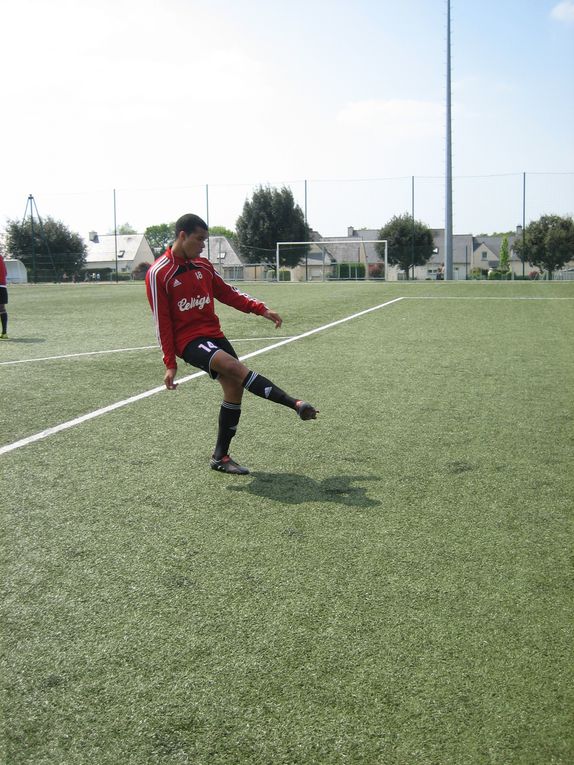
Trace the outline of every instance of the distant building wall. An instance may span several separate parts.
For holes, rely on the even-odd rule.
[[[5,263],[7,274],[7,284],[19,284],[28,282],[27,270],[23,262],[17,259],[5,259]]]

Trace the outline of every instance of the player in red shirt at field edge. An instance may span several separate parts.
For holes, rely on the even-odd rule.
[[[272,321],[278,329],[282,323],[281,317],[263,303],[241,292],[224,281],[207,259],[200,257],[209,235],[207,224],[195,214],[185,214],[175,223],[175,242],[150,268],[146,275],[147,296],[154,316],[157,335],[166,368],[164,383],[168,390],[176,389],[177,357],[207,373],[221,384],[223,391],[223,401],[220,409],[217,441],[210,463],[211,469],[234,474],[248,474],[249,470],[235,462],[228,454],[231,439],[235,435],[241,412],[243,390],[293,409],[302,420],[316,419],[318,411],[309,403],[293,398],[264,377],[248,369],[238,358],[234,349],[223,333],[214,308],[214,298],[245,313],[253,313]]]
[[[8,302],[7,277],[7,270],[2,256],[0,253],[0,312],[1,328],[0,339],[4,340],[8,339],[7,331],[8,317],[6,306]]]

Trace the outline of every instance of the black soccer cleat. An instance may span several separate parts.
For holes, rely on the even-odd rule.
[[[229,455],[225,455],[220,460],[213,457],[210,460],[210,467],[214,470],[231,474],[244,475],[249,474],[249,469],[240,465],[233,460]]]
[[[309,403],[302,401],[297,401],[295,407],[296,405],[296,411],[299,417],[303,420],[307,420],[316,419],[319,410],[317,410]]]

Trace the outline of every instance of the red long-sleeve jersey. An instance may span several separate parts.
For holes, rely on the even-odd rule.
[[[164,363],[167,368],[176,368],[176,356],[181,356],[187,344],[197,337],[222,337],[223,333],[214,308],[214,298],[243,312],[261,315],[268,309],[265,304],[241,292],[224,281],[208,260],[200,257],[189,261],[175,256],[169,247],[166,252],[150,267],[146,275],[146,286],[147,296],[153,313],[158,341],[162,350]]]
[[[7,287],[7,270],[2,255],[0,255],[0,286]]]

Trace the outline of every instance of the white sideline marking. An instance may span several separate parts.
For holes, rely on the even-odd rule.
[[[158,348],[158,345],[149,345],[151,346],[146,346],[130,348],[114,349],[89,352],[82,352],[45,357],[0,362],[0,366],[5,365],[10,365],[27,363],[44,361],[59,360],[69,358],[74,358],[84,356],[98,355],[134,351]]]
[[[94,411],[69,421],[60,424],[13,443],[0,448],[0,455],[4,454],[43,439],[49,436],[83,423],[101,415],[105,414],[127,405],[155,394],[166,388],[162,385],[129,398]],[[201,371],[191,376],[183,379],[179,382],[184,382],[194,377],[198,377],[207,373]]]
[[[502,296],[498,297],[482,296],[405,296],[405,299],[410,300],[483,300],[507,300],[511,301],[530,300],[574,300],[574,297],[542,297],[532,296],[528,297],[512,296]]]
[[[162,385],[115,403],[50,428],[0,448],[0,455],[10,452],[65,430],[81,424],[92,419],[153,395],[165,390],[165,386]],[[298,340],[304,338],[346,322],[405,299],[402,296],[394,299],[306,332],[299,335],[290,337],[240,357],[240,360],[245,360]],[[205,372],[201,371],[181,378],[177,383],[181,384],[205,375]]]
[[[158,344],[145,346],[86,352],[82,352],[53,356],[0,362],[0,366],[20,364],[35,362],[57,360],[87,356],[126,352],[130,352],[142,350],[156,349],[160,346]],[[229,341],[234,343],[252,340],[256,341],[273,339],[270,337],[256,337],[252,338],[240,338]]]

